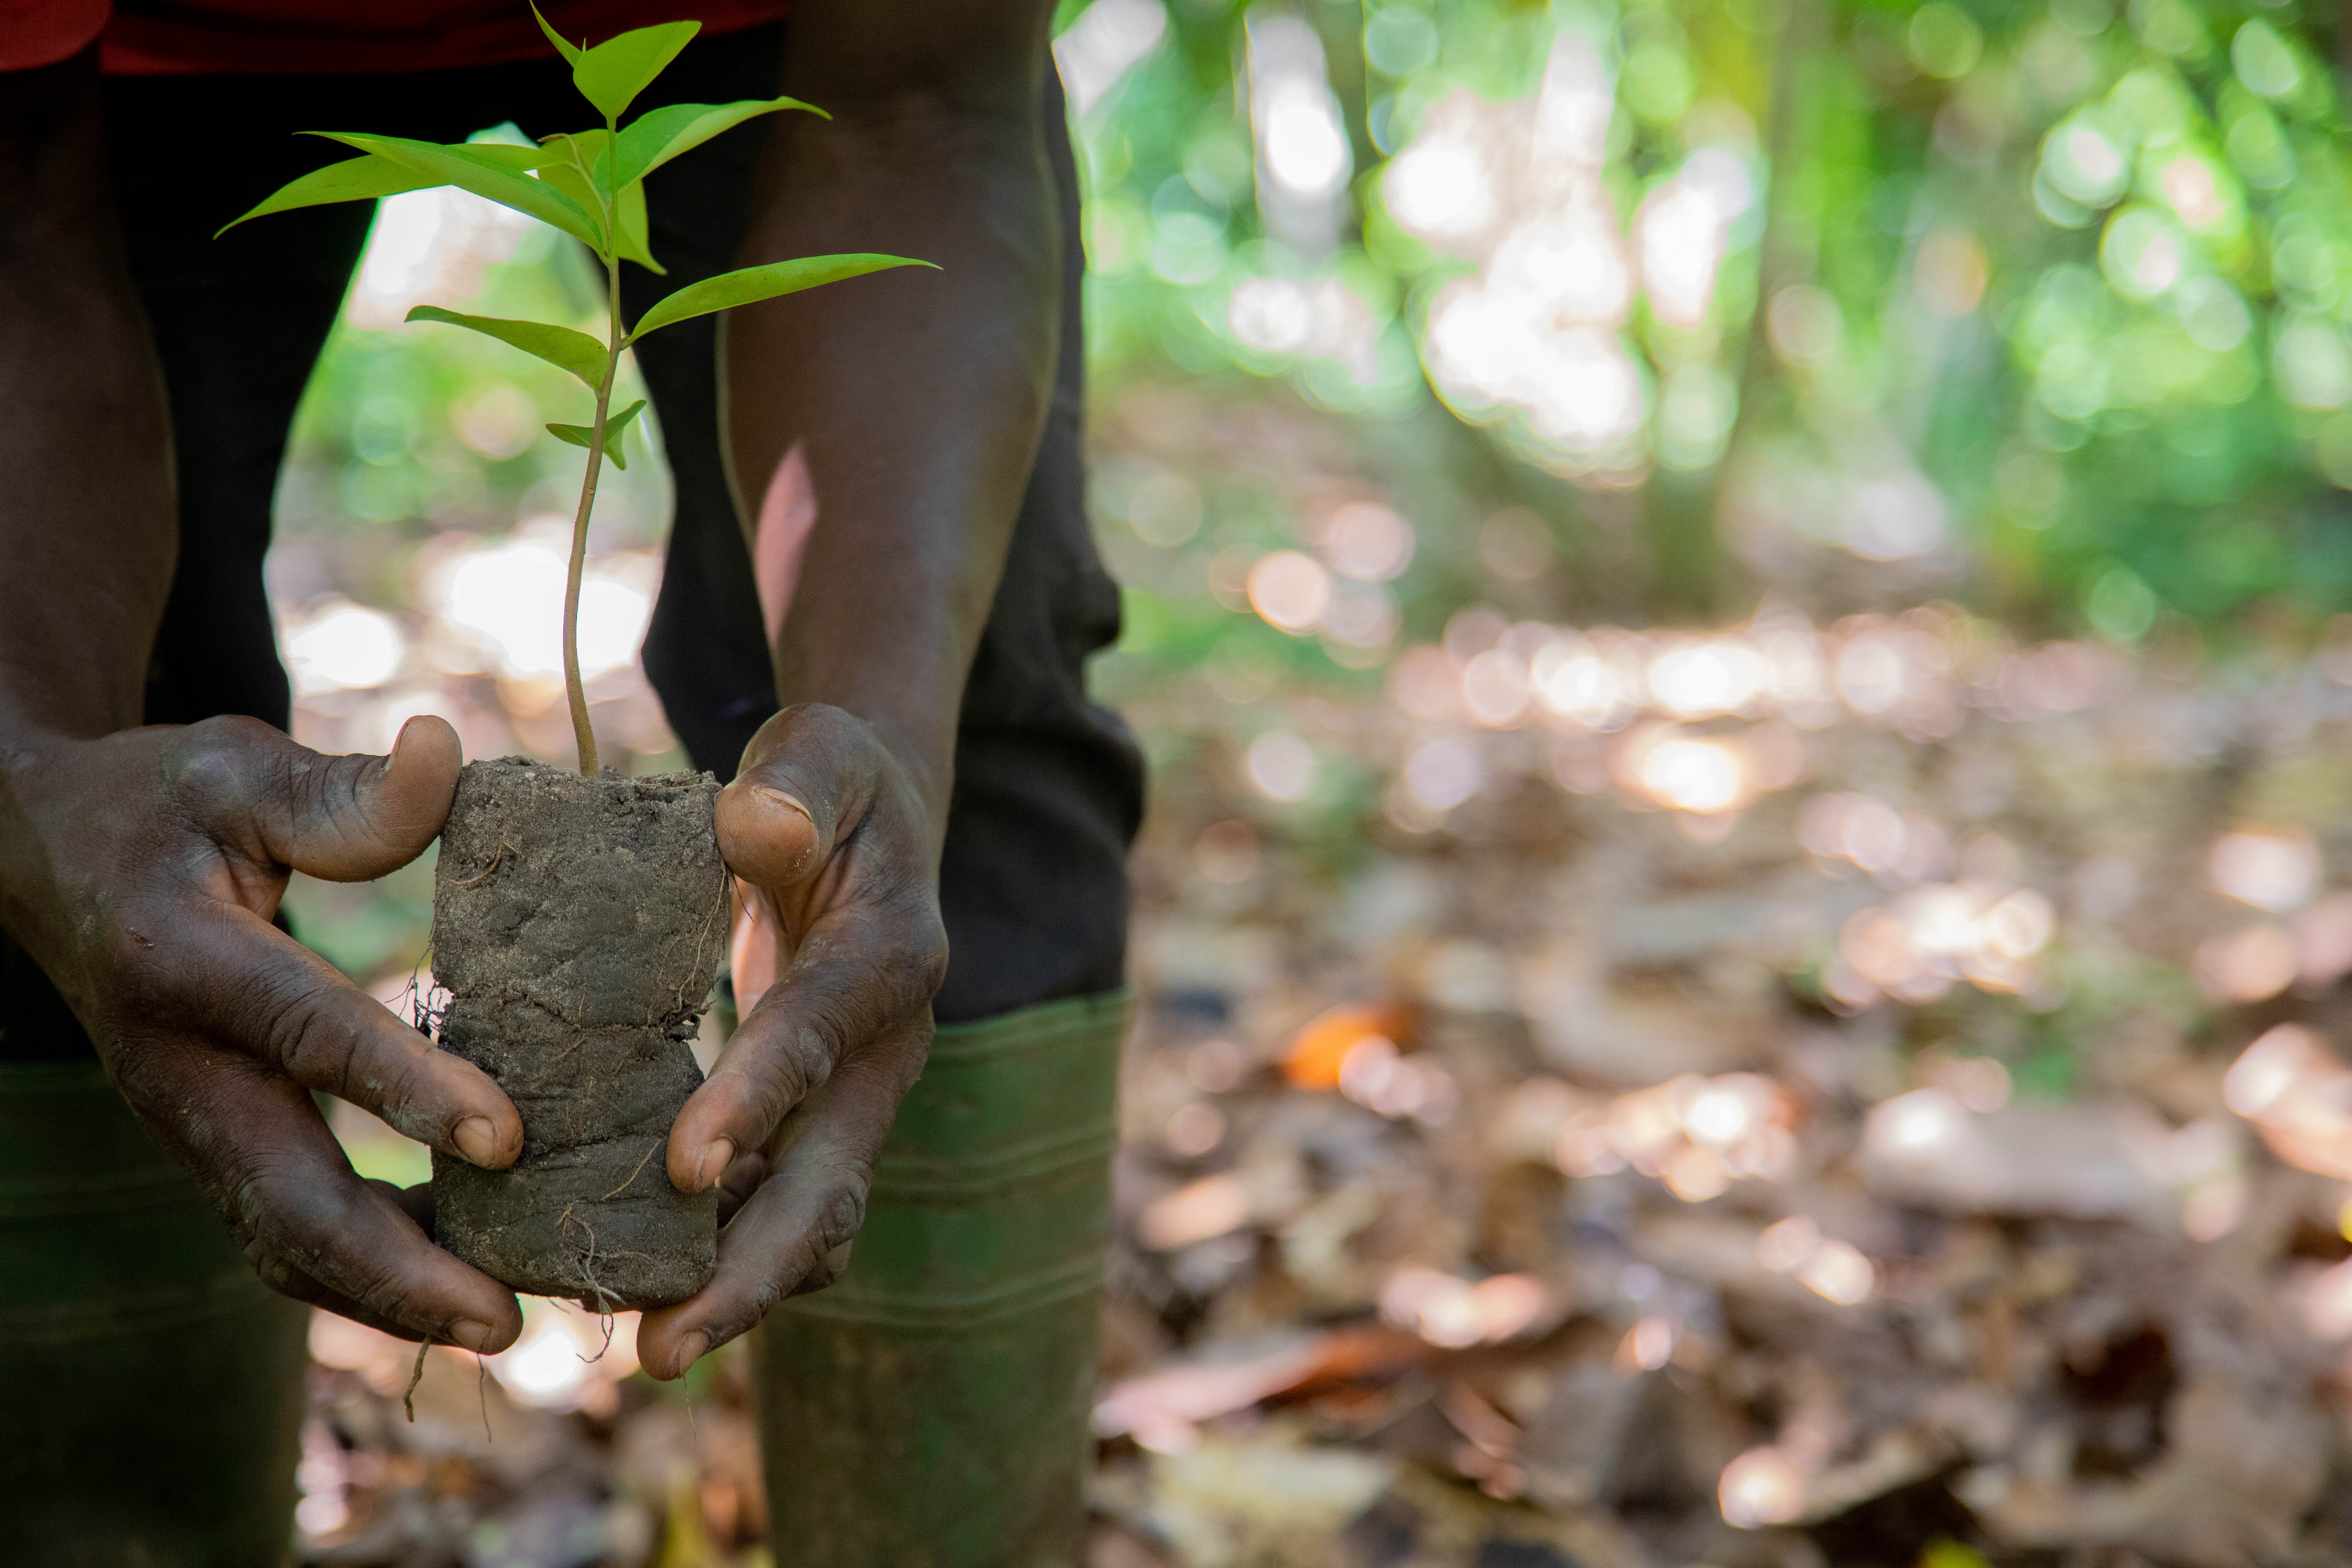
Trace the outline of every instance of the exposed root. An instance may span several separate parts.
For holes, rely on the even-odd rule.
[[[435,1342],[435,1336],[428,1331],[421,1341],[409,1380],[403,1394],[403,1403],[408,1423],[414,1425],[415,1421],[413,1400],[415,1392],[421,1383],[425,1369],[427,1353]]]
[[[714,925],[722,933],[728,930],[732,910],[733,876],[721,862],[717,900],[697,933],[694,955],[688,971],[688,974],[700,973],[702,957]],[[684,985],[676,992],[675,1005],[681,1016],[688,1011]],[[648,1025],[654,1022],[649,1015]]]
[[[429,957],[429,949],[420,953],[408,978],[406,989],[407,1010],[413,1026],[429,1038],[436,1038],[454,1001],[453,996],[436,983],[429,987],[419,983]],[[434,1005],[436,996],[439,998],[438,1005]]]
[[[575,1034],[572,1044],[567,1046],[549,1060],[550,1068],[563,1061],[587,1041],[588,1035],[584,1026],[585,991],[583,987],[575,1008],[574,1017],[571,1021]],[[542,1008],[557,1017],[562,1018],[559,1012]]]
[[[578,1356],[583,1363],[592,1364],[602,1361],[612,1346],[616,1321],[615,1315],[610,1311],[604,1311],[598,1314],[604,1335],[604,1342],[599,1350],[593,1356]]]
[[[502,842],[495,851],[490,861],[482,871],[473,878],[453,881],[452,886],[459,888],[469,888],[480,885],[492,875],[513,847]]]
[[[667,1141],[667,1133],[655,1142],[626,1180],[600,1198],[598,1202],[607,1202],[617,1196],[634,1184],[650,1160],[652,1153],[663,1148]]]
[[[585,1218],[574,1219],[575,1204],[567,1205],[558,1222],[559,1234],[567,1235],[572,1225],[577,1223],[587,1236],[587,1246],[579,1261],[582,1284],[593,1299],[595,1310],[603,1317],[610,1317],[618,1300],[602,1283],[595,1276],[596,1240],[593,1229]],[[583,1304],[587,1305],[587,1298],[583,1298]]]

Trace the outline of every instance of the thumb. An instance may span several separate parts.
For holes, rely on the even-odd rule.
[[[747,747],[737,776],[719,795],[715,821],[722,856],[732,871],[755,886],[775,890],[797,886],[825,866],[842,835],[853,827],[872,785],[871,743],[856,719],[820,703],[785,709],[769,720]]]
[[[404,723],[389,755],[326,756],[301,746],[270,726],[250,720],[215,720],[191,728],[192,756],[184,760],[177,781],[194,813],[215,836],[259,858],[329,880],[366,881],[414,860],[436,837],[447,816],[462,761],[462,747],[453,728],[436,715],[419,715]]]
[[[801,795],[774,784],[761,783],[746,773],[721,792],[716,807],[716,824],[722,857],[730,869],[755,886],[773,890],[795,885],[825,862],[832,835],[817,822],[815,812]]]

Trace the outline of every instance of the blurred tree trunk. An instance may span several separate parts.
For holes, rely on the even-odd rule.
[[[1644,488],[1643,526],[1652,568],[1654,603],[1661,618],[1714,621],[1730,611],[1734,575],[1721,533],[1729,479],[1758,426],[1758,405],[1776,376],[1768,328],[1770,301],[1781,289],[1797,280],[1805,247],[1790,243],[1791,187],[1801,152],[1804,87],[1828,31],[1827,0],[1789,0],[1789,9],[1773,42],[1765,110],[1766,219],[1759,247],[1759,278],[1738,371],[1738,407],[1722,458],[1710,473],[1685,475],[1659,470]]]
[[[1718,488],[1712,475],[1655,469],[1643,489],[1641,529],[1650,564],[1652,608],[1660,621],[1706,624],[1719,620],[1727,609],[1727,564],[1718,525]]]

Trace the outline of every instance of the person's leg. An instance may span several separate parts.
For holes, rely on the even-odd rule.
[[[772,1515],[805,1562],[828,1567],[1042,1568],[1075,1563],[1081,1527],[1109,1198],[1128,901],[1124,860],[1141,815],[1141,762],[1120,722],[1085,700],[1083,660],[1118,635],[1118,598],[1095,552],[1084,506],[1078,201],[1058,90],[1048,106],[1067,241],[1062,363],[1049,421],[963,702],[940,894],[952,952],[929,1063],[905,1102],[876,1172],[866,1223],[840,1282],[774,1311],[757,1339]]]
[[[781,1557],[806,1568],[1038,1568],[1074,1561],[1081,1519],[1124,1001],[1125,855],[1141,814],[1141,763],[1122,725],[1084,697],[1083,660],[1117,636],[1118,595],[1098,563],[1084,515],[1077,200],[1058,91],[1047,106],[1068,237],[1063,363],[1053,410],[963,704],[941,893],[952,953],[929,1064],[903,1105],[877,1170],[851,1265],[835,1286],[774,1311],[754,1340],[772,1529]],[[668,573],[646,648],[646,666],[696,765],[731,777],[742,746],[776,706],[748,553],[719,464],[709,335],[687,351],[643,357],[678,489]],[[684,242],[707,223],[693,208],[746,179],[757,138],[746,138],[668,192],[649,183],[656,247],[674,272],[661,289],[730,266],[740,222],[696,248]],[[772,77],[728,83],[725,97],[772,91]]]
[[[1109,1203],[1118,1049],[1127,1012],[1123,994],[1111,993],[1048,1003],[940,1029],[923,1076],[905,1100],[877,1167],[850,1264],[830,1289],[783,1302],[753,1338],[763,1453],[774,1539],[808,1568],[1064,1568],[1075,1563],[1081,1527]]]
[[[309,1310],[265,1289],[194,1183],[155,1149],[104,1079],[86,1037],[47,981],[22,953],[0,940],[0,1339],[16,1352],[0,1409],[0,1532],[8,1562],[37,1568],[267,1568],[282,1561],[290,1537]],[[345,124],[450,140],[513,114],[508,95],[484,90],[474,120],[457,73],[425,79],[116,79],[106,86],[111,164],[131,272],[154,333],[172,412],[180,496],[180,557],[153,659],[146,717],[158,723],[242,712],[284,726],[290,706],[262,579],[277,475],[295,407],[336,313],[373,214],[373,203],[317,208],[271,217],[213,241],[212,232],[286,181],[332,158],[299,130]]]
[[[0,1335],[22,1350],[0,1413],[0,1531],[16,1561],[55,1566],[136,1563],[170,1568],[278,1563],[289,1543],[308,1311],[266,1290],[192,1181],[155,1149],[104,1080],[85,1037],[32,964],[9,953],[1,1016],[9,1064],[0,1068]],[[228,711],[286,724],[290,705],[261,578],[276,475],[294,407],[335,313],[373,213],[365,205],[318,209],[210,240],[210,233],[269,189],[320,161],[261,109],[275,83],[111,81],[107,90],[110,153],[131,268],[154,333],[171,405],[181,508],[180,558],[151,668],[148,721],[182,723]],[[252,171],[253,196],[207,168],[216,163]]]
[[[8,1563],[32,1568],[275,1568],[288,1549],[293,1510],[309,1310],[267,1290],[193,1183],[149,1142],[94,1060],[0,1066],[0,1335],[11,1360],[0,1408],[0,1532]]]

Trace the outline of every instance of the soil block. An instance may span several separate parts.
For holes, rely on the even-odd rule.
[[[447,998],[437,1043],[488,1071],[520,1110],[525,1150],[509,1171],[486,1171],[436,1152],[434,1161],[437,1240],[453,1254],[521,1292],[575,1298],[599,1310],[679,1301],[706,1284],[715,1267],[716,1191],[684,1195],[670,1184],[665,1164],[670,1123],[702,1078],[690,1047],[728,938],[729,879],[714,834],[717,781],[709,773],[586,777],[572,770],[513,758],[466,765],[443,836],[435,891],[432,967]]]

